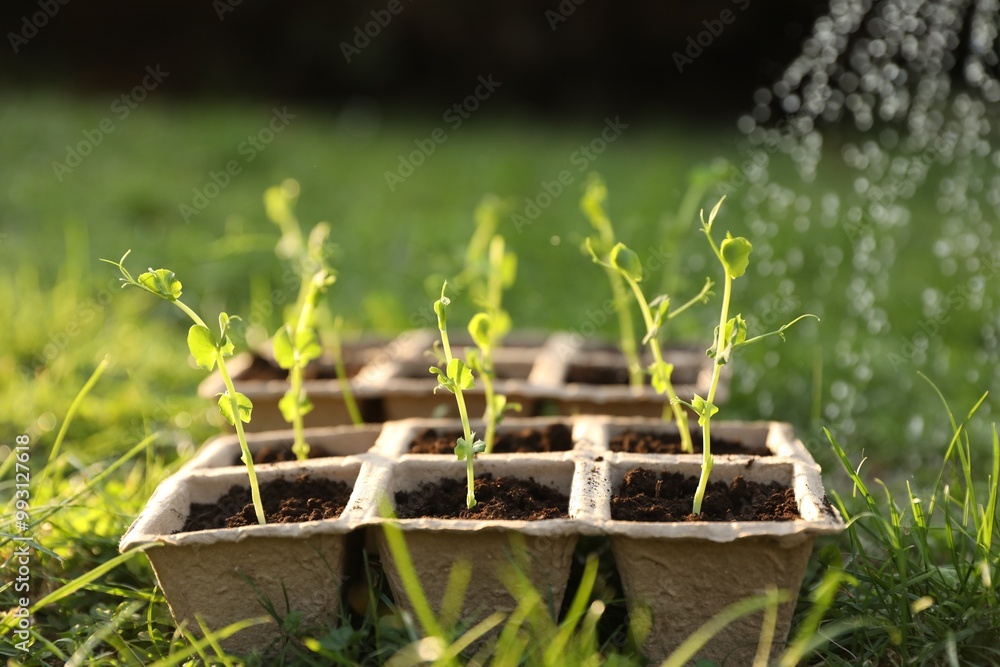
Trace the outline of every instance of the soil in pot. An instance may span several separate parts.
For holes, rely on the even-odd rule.
[[[344,511],[353,489],[344,481],[312,478],[307,475],[301,475],[293,480],[278,479],[262,484],[260,490],[267,523],[294,523],[325,519],[335,519]],[[191,505],[188,517],[181,532],[258,525],[249,489],[235,485],[215,503],[196,503]]]
[[[680,435],[676,433],[659,433],[627,431],[609,440],[610,451],[645,454],[682,454]],[[749,447],[738,438],[731,438],[712,437],[712,454],[731,454],[763,457],[772,455],[771,451],[765,447]],[[691,434],[695,453],[702,453],[702,434],[700,429],[692,429]]]
[[[710,482],[706,491],[700,516],[691,513],[693,499],[698,483],[698,477],[668,472],[659,474],[644,468],[637,468],[628,472],[619,491],[611,499],[611,513],[614,520],[653,522],[711,521],[788,521],[800,518],[793,489],[774,482],[766,484],[746,480],[743,476],[737,476],[728,484],[722,481]]]
[[[292,450],[292,442],[285,442],[267,446],[261,449],[254,455],[253,460],[254,464],[266,464],[293,461],[298,460]],[[321,447],[311,446],[307,459],[312,459],[321,458],[333,456]],[[236,466],[243,464],[241,455],[237,454],[233,459],[230,465]]]
[[[572,436],[570,428],[564,424],[557,423],[541,428],[525,428],[515,432],[498,433],[494,445],[493,453],[539,453],[565,451],[571,450],[573,446]],[[418,434],[411,444],[408,452],[414,454],[453,454],[457,439],[463,434],[459,431],[441,430],[429,428]]]
[[[288,371],[279,367],[267,359],[255,354],[249,367],[242,372],[235,379],[239,381],[258,381],[279,380],[284,381],[288,379]],[[312,363],[305,369],[304,380],[333,380],[339,378],[335,365],[328,363]],[[363,368],[363,363],[347,360],[345,364],[345,371],[348,378],[354,377]]]
[[[626,365],[577,365],[573,364],[568,368],[565,383],[574,383],[594,385],[627,385],[629,381],[629,375]],[[677,368],[674,372],[671,379],[674,384],[693,384],[697,382],[698,369]]]
[[[465,479],[443,479],[436,482],[422,484],[418,489],[411,491],[400,491],[395,494],[396,511],[399,518],[440,518],[486,520],[539,520],[559,518],[568,518],[569,497],[554,488],[538,483],[532,478],[525,480],[506,476],[494,477],[490,472],[476,477],[474,484],[477,505],[471,509],[466,508],[467,487]]]

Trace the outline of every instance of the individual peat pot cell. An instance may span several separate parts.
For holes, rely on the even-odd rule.
[[[199,620],[212,632],[242,620],[267,616],[262,600],[270,601],[283,617],[290,612],[300,613],[303,627],[327,627],[337,621],[347,536],[353,524],[349,514],[340,510],[349,503],[362,463],[341,459],[319,464],[310,461],[300,466],[258,471],[266,513],[274,519],[266,525],[257,525],[252,508],[245,506],[250,494],[246,472],[229,469],[180,473],[162,482],[119,544],[122,552],[159,543],[146,552],[176,623],[199,637],[202,633]],[[274,651],[281,636],[280,628],[272,621],[240,631],[221,642],[225,649],[237,653]],[[232,523],[251,523],[230,529],[219,527],[185,531],[185,527],[225,525],[228,514]]]
[[[844,524],[825,498],[818,466],[788,459],[757,460],[751,467],[739,460],[716,460],[700,516],[691,516],[691,507],[701,465],[693,460],[667,462],[655,456],[634,456],[629,459],[595,464],[606,473],[606,529],[630,609],[645,607],[652,612],[652,628],[643,651],[656,663],[664,659],[703,624],[732,603],[776,589],[790,596],[778,609],[772,657],[780,653],[788,633],[795,602],[816,536],[841,532]],[[722,664],[751,664],[756,651],[764,612],[745,617],[725,627],[696,656]]]
[[[435,391],[438,381],[429,371],[431,366],[439,365],[433,351],[439,335],[438,330],[420,329],[406,332],[385,346],[384,351],[359,373],[359,380],[367,386],[377,388],[383,398],[383,416],[386,421],[413,418],[458,417],[454,396],[443,390]],[[520,414],[530,416],[536,413],[536,393],[526,382],[542,347],[543,337],[537,334],[516,332],[505,338],[503,345],[495,351],[496,378],[494,384],[496,393],[505,395],[510,403],[521,404]],[[482,379],[477,377],[475,388],[464,392],[469,413],[474,417],[483,413],[486,404]],[[465,358],[467,341],[456,335],[451,342],[455,356]]]
[[[492,455],[505,454],[531,455],[542,454],[563,457],[574,448],[574,425],[572,421],[558,418],[507,418],[499,425]],[[384,438],[380,438],[380,449],[383,454],[395,458],[402,455],[442,455],[454,458],[454,449],[458,439],[463,434],[461,422],[457,420],[411,419],[387,424]],[[481,421],[471,421],[471,427],[477,439],[485,438],[485,427]]]
[[[599,414],[620,416],[659,417],[670,410],[668,396],[658,394],[649,384],[647,375],[641,388],[629,386],[629,376],[625,357],[621,352],[589,349],[581,337],[568,334],[552,334],[530,377],[532,385],[551,387],[551,391],[538,409],[538,414]],[[690,401],[695,394],[707,395],[712,371],[712,362],[701,350],[690,347],[677,346],[664,348],[664,360],[674,365],[672,380],[675,391],[680,398]],[[715,403],[722,404],[727,398],[726,373],[717,391]],[[648,367],[650,359],[642,359],[643,369]]]
[[[359,456],[368,452],[375,444],[383,428],[382,424],[366,424],[358,426],[353,425],[306,429],[303,436],[310,446],[309,459],[319,459],[333,457]],[[265,465],[277,463],[287,464],[296,460],[292,448],[294,433],[289,430],[247,434],[247,443],[256,465]],[[235,434],[227,434],[215,438],[206,443],[196,455],[182,469],[190,470],[244,465],[241,459],[242,453],[238,438]]]
[[[795,438],[791,424],[762,421],[746,422],[714,420],[712,424],[712,455],[719,456],[769,457],[774,456],[794,458],[811,461],[809,454],[800,441]],[[682,450],[679,428],[675,422],[664,422],[660,419],[626,418],[609,418],[587,420],[586,440],[606,444],[606,449],[615,454],[693,455]],[[703,445],[703,434],[695,419],[691,418],[688,422],[692,438],[693,454],[700,459]]]
[[[382,388],[383,413],[386,421],[414,418],[458,418],[458,413],[454,395],[443,389],[435,390],[439,382],[427,372],[426,378],[414,379],[403,378],[388,380],[386,385]],[[513,380],[497,380],[494,384],[494,391],[507,397],[508,403],[518,403],[522,409],[516,414],[534,415],[536,411],[536,392],[524,382]],[[482,381],[477,377],[474,388],[463,392],[470,417],[482,416],[485,410],[486,402]],[[428,368],[434,363],[430,362]]]
[[[580,524],[572,518],[580,513],[580,494],[574,481],[574,462],[567,460],[518,460],[481,457],[476,460],[476,506],[470,511],[466,503],[466,463],[435,458],[411,458],[395,463],[386,475],[385,488],[399,520],[394,522],[401,528],[418,578],[435,613],[439,613],[451,571],[459,562],[472,569],[458,619],[480,621],[496,611],[509,613],[517,606],[518,595],[509,589],[516,568],[554,610],[558,610],[564,596]],[[376,540],[394,598],[405,608],[413,610],[381,526],[375,526]]]
[[[253,403],[252,420],[244,426],[247,432],[260,432],[288,429],[289,425],[277,405],[289,388],[286,370],[271,379],[246,378],[243,373],[254,364],[252,355],[246,354],[237,357],[228,364],[236,390],[246,395]],[[352,419],[339,381],[335,379],[307,379],[302,384],[314,408],[303,417],[305,426],[311,428],[352,424]],[[377,423],[383,421],[382,403],[379,392],[352,378],[350,387],[363,421],[367,423]],[[215,403],[220,393],[226,390],[220,375],[217,371],[201,382],[198,395]]]

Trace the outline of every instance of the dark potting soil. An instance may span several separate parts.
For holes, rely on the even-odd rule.
[[[465,479],[446,479],[421,485],[417,490],[407,492],[403,491],[395,493],[396,512],[400,518],[419,518],[424,517],[487,520],[538,520],[558,518],[568,518],[568,496],[551,487],[543,485],[530,478],[526,480],[509,477],[495,477],[488,473],[475,477],[474,487],[477,504],[472,510],[466,507],[467,488]]]
[[[279,380],[284,381],[288,379],[288,371],[281,368],[265,358],[254,355],[251,365],[234,379],[238,381],[256,381]],[[314,362],[305,369],[304,378],[308,380],[324,380],[335,379],[339,377],[336,371],[336,367],[330,363],[318,363]],[[346,361],[345,370],[348,377],[354,377],[363,365],[361,363]]]
[[[662,434],[645,432],[628,431],[611,439],[609,446],[611,451],[631,453],[650,454],[682,454],[680,434],[666,433]],[[772,456],[771,451],[765,447],[750,447],[746,445],[738,438],[731,439],[712,436],[712,454],[730,454],[756,456]],[[691,434],[695,453],[702,453],[702,434],[700,429],[692,429]]]
[[[267,446],[258,451],[254,456],[253,460],[255,464],[263,464],[292,461],[296,461],[296,457],[292,450],[292,443],[287,442]],[[308,459],[324,458],[332,455],[320,447],[312,446],[308,455]],[[237,454],[230,465],[242,465],[242,460],[241,455]]]
[[[688,477],[680,473],[663,473],[659,475],[645,468],[637,468],[627,473],[620,490],[611,500],[611,513],[614,520],[655,522],[710,521],[788,521],[800,518],[793,489],[774,482],[766,484],[748,481],[742,476],[736,476],[730,484],[720,481],[708,483],[700,516],[691,513],[693,499],[698,483],[698,477]]]
[[[566,451],[572,450],[573,444],[570,428],[564,424],[557,423],[541,428],[527,428],[514,432],[497,434],[492,453],[536,453]],[[428,428],[418,434],[410,446],[409,453],[418,454],[453,454],[457,439],[462,435],[460,431],[442,430]],[[477,433],[477,436],[482,437],[484,433]]]
[[[574,383],[596,385],[626,385],[630,382],[627,368],[623,365],[619,366],[571,365],[567,371],[566,383]],[[677,368],[674,372],[671,379],[674,384],[694,384],[697,380],[698,369]],[[647,386],[649,381],[644,381]]]
[[[347,505],[352,489],[348,484],[342,481],[311,478],[307,475],[302,475],[292,480],[279,479],[260,485],[260,491],[267,523],[292,523],[337,518]],[[249,488],[234,486],[216,502],[204,504],[197,503],[191,505],[188,518],[180,532],[258,525]]]

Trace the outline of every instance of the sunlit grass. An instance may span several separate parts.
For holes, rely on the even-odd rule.
[[[469,123],[392,194],[381,176],[426,128],[419,120],[391,120],[372,136],[359,137],[326,111],[304,109],[299,118],[188,225],[177,211],[233,154],[241,139],[266,121],[270,109],[145,105],[60,184],[50,166],[106,108],[48,98],[11,98],[0,109],[0,135],[7,159],[0,162],[0,350],[0,431],[32,439],[32,473],[48,479],[33,488],[34,536],[45,551],[34,552],[33,599],[76,588],[37,611],[30,665],[220,662],[210,642],[194,644],[175,628],[145,558],[137,554],[116,562],[118,540],[154,489],[198,445],[222,426],[216,407],[195,397],[200,376],[176,341],[188,325],[169,308],[119,289],[114,272],[97,261],[131,248],[140,267],[167,265],[204,289],[189,295],[202,311],[226,310],[273,333],[279,320],[281,298],[294,299],[272,250],[278,234],[263,213],[263,190],[291,175],[303,184],[298,214],[305,224],[330,220],[341,272],[328,297],[353,332],[397,332],[433,300],[424,278],[459,272],[475,203],[489,191],[522,205],[567,166],[568,155],[601,124],[544,129],[511,121]],[[949,291],[967,284],[974,272],[963,268],[945,277],[932,259],[931,244],[941,230],[932,187],[918,194],[910,230],[896,239],[891,296],[869,306],[851,299],[853,249],[838,216],[819,213],[823,194],[833,190],[848,202],[851,185],[843,173],[821,171],[819,183],[801,188],[812,199],[807,232],[796,231],[799,217],[790,186],[775,184],[767,201],[750,202],[733,193],[727,227],[754,236],[755,252],[771,269],[748,276],[739,298],[756,312],[818,311],[824,322],[802,326],[794,346],[763,345],[742,359],[728,415],[792,420],[826,470],[849,524],[849,534],[819,551],[798,612],[796,654],[824,664],[947,664],[988,664],[995,659],[998,562],[995,464],[985,464],[996,445],[988,428],[996,410],[987,398],[972,421],[952,430],[937,398],[916,376],[923,368],[954,405],[971,406],[997,375],[989,309],[958,308],[933,344],[947,351],[897,365],[889,357],[913,339],[925,290]],[[702,285],[708,261],[696,229],[666,223],[680,207],[689,170],[718,156],[742,160],[729,134],[636,125],[592,165],[608,180],[615,223],[643,260],[658,256],[684,293]],[[577,207],[585,174],[520,234],[501,228],[522,261],[508,304],[516,327],[579,329],[611,294],[579,247],[591,229]],[[388,612],[376,585],[369,605],[287,653],[296,664],[381,664],[393,653],[427,638],[420,625]],[[75,396],[99,366],[104,370],[78,409],[54,461],[47,460]],[[690,339],[714,324],[708,307],[670,335]],[[880,307],[893,327],[873,335],[864,318]],[[0,583],[0,607],[15,607],[8,579]],[[847,456],[835,454],[819,429],[825,423]],[[866,491],[871,477],[885,478],[889,490]],[[585,642],[592,657],[619,649]],[[0,556],[7,562],[13,542],[0,536]],[[867,456],[858,479],[834,469],[856,467]],[[8,472],[0,484],[6,499],[14,483]],[[832,255],[843,257],[838,267],[820,270]],[[613,338],[615,323],[602,322],[598,329]],[[4,641],[0,656],[22,658]],[[944,484],[934,487],[946,451]],[[816,656],[808,647],[828,641]]]

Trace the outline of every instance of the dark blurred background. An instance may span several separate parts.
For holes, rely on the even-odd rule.
[[[159,64],[172,78],[162,94],[175,97],[279,99],[283,102],[339,103],[356,96],[371,98],[388,113],[441,112],[442,101],[468,96],[477,76],[491,74],[505,87],[497,105],[514,114],[570,116],[603,112],[606,107],[620,113],[678,116],[731,123],[736,113],[747,110],[753,89],[771,82],[798,51],[801,41],[826,3],[811,0],[712,0],[708,2],[600,2],[593,0],[526,2],[389,1],[276,3],[247,0],[214,0],[134,3],[37,0],[2,3],[0,21],[5,33],[0,83],[4,88],[55,88],[84,95],[119,94],[135,84],[146,66]],[[679,73],[675,53],[690,59]],[[366,45],[365,27],[376,36]]]

